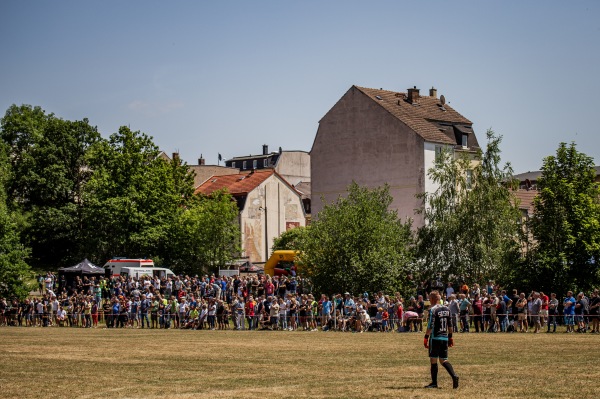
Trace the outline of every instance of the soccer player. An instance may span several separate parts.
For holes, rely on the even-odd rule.
[[[448,360],[448,348],[453,346],[450,309],[447,307],[438,303],[440,299],[440,295],[438,291],[432,291],[429,296],[431,307],[429,315],[426,334],[424,338],[424,346],[429,349],[429,355],[430,361],[432,382],[424,388],[437,388],[438,360],[452,377],[453,383],[453,388],[457,389],[459,385],[459,378],[455,373],[452,366]]]

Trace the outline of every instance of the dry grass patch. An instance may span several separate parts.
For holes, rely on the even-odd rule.
[[[461,388],[457,391],[451,390],[451,380],[440,367],[439,383],[443,389],[432,392],[422,388],[429,380],[429,369],[421,334],[369,333],[362,334],[309,332],[267,332],[88,329],[53,328],[1,328],[0,333],[0,391],[3,398],[165,398],[363,398],[367,397],[438,398],[591,398],[596,396],[600,387],[600,368],[596,366],[600,353],[600,336],[574,334],[457,334],[455,348],[450,351],[451,360],[461,378]]]

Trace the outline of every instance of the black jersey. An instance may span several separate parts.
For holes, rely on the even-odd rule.
[[[431,339],[439,340],[443,340],[448,341],[448,336],[449,328],[451,328],[451,319],[450,312],[449,308],[443,305],[436,305],[430,309],[429,315],[429,319],[427,328],[431,330]]]

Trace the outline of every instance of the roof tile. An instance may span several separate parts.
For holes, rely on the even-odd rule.
[[[208,179],[195,190],[195,194],[201,193],[207,195],[211,194],[215,191],[226,188],[230,194],[235,195],[233,196],[246,194],[250,192],[275,173],[273,169],[268,170],[254,171],[232,175],[218,176],[213,176]]]
[[[444,122],[456,124],[472,125],[471,121],[467,119],[447,104],[443,105],[443,110],[440,100],[434,97],[424,96],[419,97],[418,105],[414,105],[406,100],[407,94],[379,89],[373,89],[355,86],[356,88],[379,104],[385,109],[421,136],[424,140],[429,141],[450,144],[456,144],[453,140],[441,131],[435,122]]]

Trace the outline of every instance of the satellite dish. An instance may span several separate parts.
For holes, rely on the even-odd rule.
[[[440,97],[441,104],[444,105],[445,105],[446,102],[445,97],[446,96],[442,95]]]

